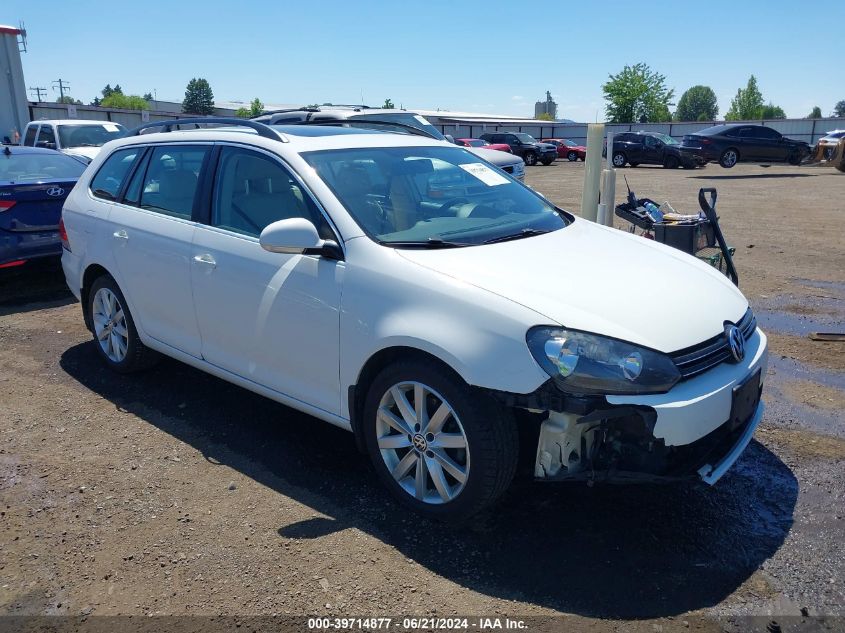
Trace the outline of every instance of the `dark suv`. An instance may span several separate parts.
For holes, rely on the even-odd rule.
[[[760,125],[738,124],[722,124],[707,128],[695,133],[684,136],[683,143],[684,151],[694,152],[703,159],[709,161],[718,161],[723,168],[730,168],[739,162],[756,162],[766,164],[778,162],[786,162],[793,165],[799,165],[810,152],[809,143],[788,138],[772,128]]]
[[[621,168],[627,163],[634,167],[640,164],[656,164],[672,170],[681,166],[685,168],[692,168],[705,164],[705,160],[693,152],[685,150],[677,140],[667,134],[639,131],[641,132],[629,132],[618,134],[613,137],[613,147],[612,162],[614,167]],[[602,155],[606,156],[606,148]]]
[[[500,143],[507,144],[513,153],[523,159],[526,165],[535,165],[538,161],[545,165],[551,164],[557,157],[557,148],[553,145],[536,141],[530,134],[517,132],[497,132],[481,134],[480,138],[491,143]]]

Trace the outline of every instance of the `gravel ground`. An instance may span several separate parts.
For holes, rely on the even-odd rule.
[[[517,483],[497,507],[460,530],[422,521],[389,501],[347,433],[168,359],[151,371],[129,377],[114,375],[100,365],[76,304],[55,267],[39,266],[0,272],[0,613],[25,615],[190,614],[522,615],[571,614],[570,630],[613,630],[623,621],[645,631],[690,617],[845,615],[845,458],[843,344],[809,341],[806,331],[844,331],[845,311],[844,174],[811,168],[740,166],[728,171],[713,165],[693,171],[641,167],[621,170],[637,193],[672,203],[677,210],[694,209],[698,187],[717,186],[723,230],[736,249],[741,283],[772,339],[764,423],[744,456],[715,488],[664,486],[616,487]],[[578,210],[584,165],[559,161],[549,167],[529,167],[527,181],[562,207]],[[619,271],[640,274],[659,280],[659,271]]]

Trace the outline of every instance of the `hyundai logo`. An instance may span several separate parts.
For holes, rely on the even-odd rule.
[[[744,339],[741,331],[734,324],[728,324],[725,329],[725,333],[730,351],[735,362],[738,363],[742,361],[745,353],[744,348]]]
[[[46,190],[47,195],[55,197],[62,196],[65,192],[64,188],[58,187],[52,187]]]

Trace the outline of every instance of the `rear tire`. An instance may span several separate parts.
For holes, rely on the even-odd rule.
[[[478,389],[470,387],[454,372],[432,360],[408,360],[394,363],[381,371],[371,384],[366,397],[361,430],[366,447],[379,478],[397,501],[418,513],[434,519],[461,521],[490,505],[505,491],[514,476],[518,457],[518,438],[512,414]]]
[[[722,152],[719,160],[719,164],[724,168],[731,168],[735,166],[739,161],[739,152],[734,148],[728,148]]]
[[[578,157],[577,153],[573,151],[569,151],[567,155],[567,159],[571,162],[573,162],[577,161]]]
[[[524,159],[525,165],[532,166],[536,165],[538,158],[536,153],[532,152],[525,153]]]
[[[92,325],[97,352],[109,368],[119,373],[129,373],[149,368],[159,360],[158,354],[144,345],[140,340],[125,298],[115,280],[109,275],[102,275],[94,281],[89,292],[87,309],[89,321]]]
[[[612,155],[612,163],[614,167],[619,168],[623,167],[627,161],[625,154],[621,152],[617,152]]]

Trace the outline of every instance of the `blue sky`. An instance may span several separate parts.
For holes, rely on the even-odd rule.
[[[765,98],[784,108],[789,117],[804,117],[818,104],[826,116],[845,95],[845,64],[835,47],[824,43],[845,24],[845,2],[816,1],[810,4],[784,1],[634,2],[511,2],[464,0],[415,2],[279,1],[240,4],[229,0],[146,0],[136,3],[96,0],[4,0],[0,5],[0,23],[15,25],[23,19],[29,33],[29,51],[22,56],[27,86],[46,86],[53,101],[52,81],[60,77],[70,83],[72,95],[88,104],[106,83],[119,83],[126,93],[156,92],[158,99],[181,101],[189,78],[207,77],[218,101],[249,100],[256,96],[266,103],[361,103],[379,105],[388,97],[407,108],[456,110],[533,116],[533,104],[549,90],[559,105],[558,116],[583,121],[603,120],[602,82],[625,65],[643,61],[666,76],[677,97],[695,83],[712,86],[723,115],[736,91],[754,73]]]

